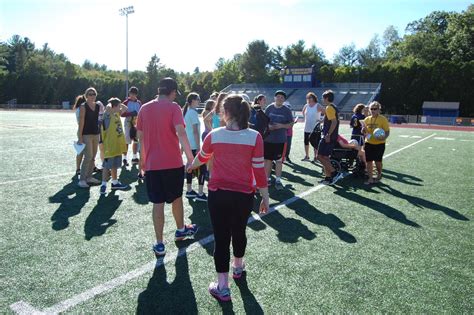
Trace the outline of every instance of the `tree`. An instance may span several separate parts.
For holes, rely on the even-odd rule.
[[[380,40],[377,33],[371,40],[366,48],[359,50],[357,58],[359,65],[369,67],[369,68],[374,67],[382,61],[382,57]]]
[[[249,83],[262,82],[267,82],[269,79],[269,74],[270,66],[272,59],[272,54],[270,50],[268,45],[262,40],[257,40],[249,43],[245,52],[243,53],[241,61],[241,67],[244,81]]]
[[[448,18],[449,23],[446,31],[446,35],[448,38],[448,49],[454,61],[464,61],[466,62],[474,60],[474,49],[473,51],[474,43],[474,5],[471,4],[468,9],[460,14],[453,15]]]
[[[348,66],[350,67],[355,65],[358,61],[358,53],[357,51],[354,42],[349,45],[343,46],[335,56],[334,59],[334,64],[338,65],[339,66]]]

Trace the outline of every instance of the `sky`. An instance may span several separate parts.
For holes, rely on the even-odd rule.
[[[236,53],[243,53],[250,41],[263,40],[272,48],[294,44],[299,40],[304,40],[307,48],[314,44],[323,51],[327,59],[331,60],[341,47],[354,43],[357,48],[365,48],[375,34],[381,35],[389,25],[394,25],[402,36],[408,23],[421,18],[436,10],[461,12],[467,8],[471,1],[449,0],[357,0],[158,0],[0,0],[0,41],[7,41],[14,34],[30,38],[39,48],[46,42],[56,53],[64,53],[71,62],[81,64],[87,59],[94,63],[105,64],[109,69],[121,70],[126,68],[126,18],[118,13],[120,8],[133,6],[136,12],[128,16],[128,56],[129,70],[145,70],[152,55],[157,54],[162,64],[179,72],[192,72],[197,66],[202,71],[215,69],[215,65],[219,58],[231,59]]]

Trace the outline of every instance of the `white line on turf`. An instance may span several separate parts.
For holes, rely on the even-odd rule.
[[[214,241],[214,235],[212,234],[187,247],[181,248],[176,252],[168,254],[162,259],[155,260],[127,273],[113,279],[56,304],[43,310],[39,310],[24,301],[17,302],[10,305],[10,309],[19,314],[57,314],[65,311],[79,304],[89,300],[99,295],[107,292],[151,271],[155,268],[176,260],[176,258],[208,244]],[[271,208],[268,213],[263,215],[253,214],[248,220],[248,224],[260,219],[262,217],[280,209],[317,191],[327,186],[320,184],[296,196],[294,196]],[[386,155],[385,159],[399,152],[415,145],[432,137],[437,134],[434,133],[424,138]],[[346,173],[343,178],[348,175]]]

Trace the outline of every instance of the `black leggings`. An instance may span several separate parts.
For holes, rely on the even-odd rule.
[[[230,256],[230,243],[232,240],[233,256],[239,258],[244,257],[247,242],[246,233],[245,234],[247,221],[253,206],[254,194],[222,190],[209,191],[208,200],[208,206],[215,239],[214,256],[215,268],[218,273],[229,272]]]
[[[206,173],[207,173],[207,169],[206,164],[204,164],[199,167],[198,184],[200,185],[204,185]],[[186,182],[187,184],[191,184],[192,182],[193,173],[186,173]],[[193,157],[195,157],[197,153],[197,150],[192,150]]]

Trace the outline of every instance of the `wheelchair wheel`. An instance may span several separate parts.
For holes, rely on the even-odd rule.
[[[331,159],[331,161],[330,159],[331,164],[336,171],[339,172],[341,171],[341,165],[339,161]]]

